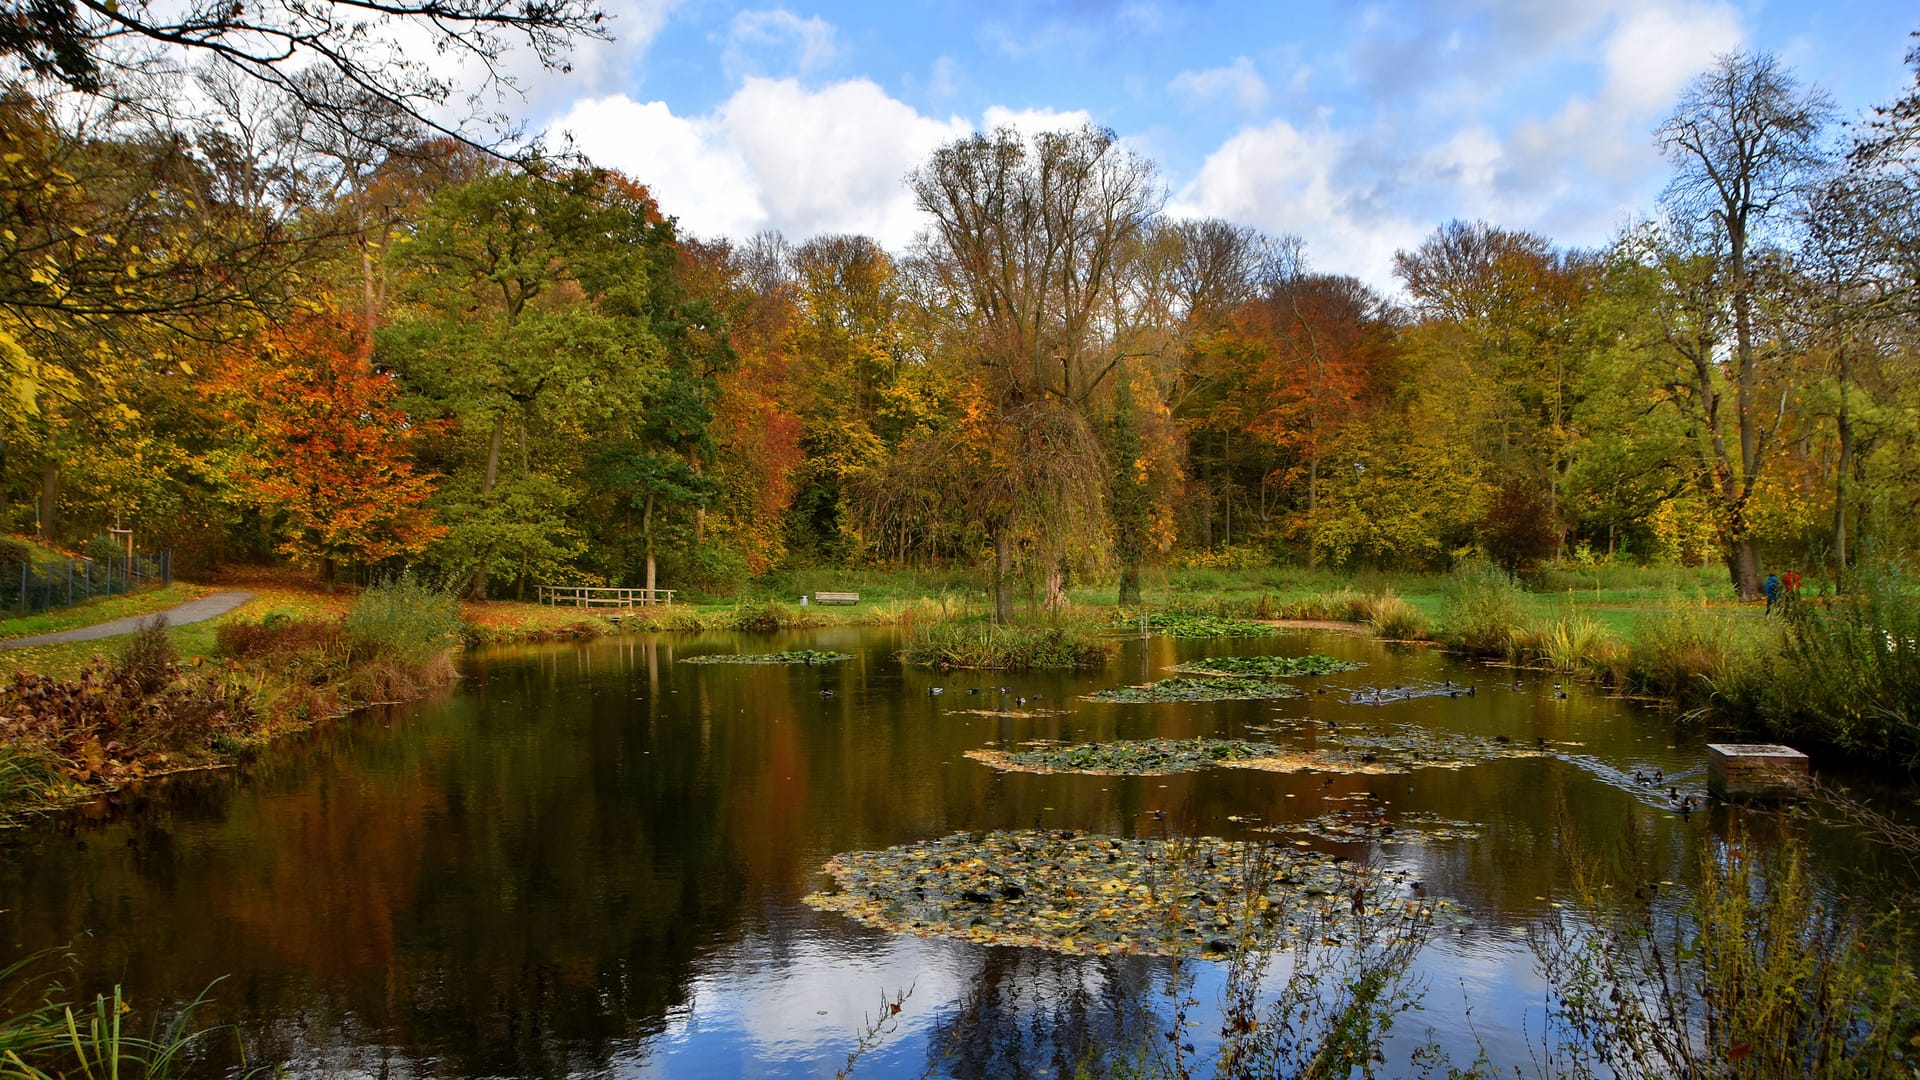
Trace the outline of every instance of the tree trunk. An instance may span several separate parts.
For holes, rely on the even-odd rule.
[[[652,604],[654,600],[654,591],[656,587],[656,563],[653,536],[651,529],[654,505],[654,495],[649,493],[643,510],[642,527],[645,549],[647,603]]]
[[[1122,566],[1119,583],[1118,604],[1127,607],[1137,607],[1141,605],[1142,599],[1140,583],[1140,571],[1137,565]]]
[[[994,532],[995,562],[993,576],[994,622],[999,625],[1005,625],[1011,622],[1013,617],[1012,568],[1012,539],[1010,529],[1006,524],[1000,524]]]
[[[1835,481],[1835,502],[1833,532],[1834,559],[1837,578],[1844,578],[1848,568],[1848,535],[1847,502],[1849,495],[1847,480],[1854,453],[1854,436],[1848,404],[1845,380],[1840,383],[1840,406],[1837,418],[1839,450]]]
[[[496,487],[504,435],[505,413],[496,414],[490,438],[485,475],[481,494],[483,498],[491,493]],[[482,556],[476,568],[471,588],[471,596],[477,600],[485,600],[487,593],[487,552],[482,552]]]
[[[39,512],[39,537],[42,542],[50,546],[54,544],[57,530],[57,508],[59,463],[51,459],[43,463],[41,475],[41,494]]]
[[[1067,569],[1063,558],[1050,565],[1045,575],[1044,590],[1044,606],[1048,612],[1057,612],[1064,607]]]
[[[1762,595],[1759,560],[1753,539],[1749,536],[1736,541],[1729,561],[1734,583],[1739,596],[1744,600],[1756,599]]]
[[[321,569],[325,594],[333,595],[336,588],[336,564],[333,556],[323,556]]]

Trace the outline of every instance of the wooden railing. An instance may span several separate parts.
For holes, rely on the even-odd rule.
[[[671,605],[675,590],[664,589],[538,585],[537,598],[540,603],[559,606],[592,607],[614,607],[629,608],[637,606]]]

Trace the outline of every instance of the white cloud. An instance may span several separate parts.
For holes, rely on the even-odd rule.
[[[832,62],[839,52],[834,27],[817,16],[804,18],[784,9],[740,11],[731,20],[722,60],[724,70],[733,75],[794,71],[803,73],[819,70]]]
[[[942,143],[966,135],[972,126],[955,117],[944,121],[923,116],[867,80],[850,80],[812,91],[791,79],[750,78],[712,114],[701,117],[675,117],[663,102],[638,103],[621,95],[582,103],[559,122],[592,161],[620,169],[651,188],[665,211],[695,235],[744,237],[763,229],[777,229],[795,240],[832,231],[866,234],[896,251],[910,242],[922,221],[901,179]]]
[[[833,231],[869,234],[889,248],[904,247],[921,224],[902,179],[940,144],[967,135],[971,126],[957,119],[942,121],[924,117],[868,80],[851,80],[811,92],[792,80],[750,79],[719,111],[730,144],[744,156],[759,183],[772,225],[797,238]]]
[[[1222,99],[1229,100],[1248,112],[1260,110],[1268,102],[1268,88],[1248,57],[1239,56],[1228,66],[1196,71],[1183,71],[1169,83],[1168,90],[1194,104],[1204,104]]]
[[[581,101],[554,126],[571,135],[578,147],[597,164],[617,169],[648,186],[666,215],[677,217],[696,234],[745,237],[765,225],[767,215],[755,179],[742,155],[727,144],[719,127],[711,121],[676,117],[664,102],[636,102],[623,95]]]
[[[1303,132],[1284,120],[1242,130],[1207,157],[1197,176],[1177,194],[1168,211],[1180,217],[1212,216],[1255,226],[1272,233],[1295,233],[1305,240],[1309,263],[1333,272],[1350,273],[1385,291],[1394,289],[1390,262],[1395,251],[1415,243],[1428,227],[1379,206],[1368,147],[1349,136],[1325,129]]]
[[[1602,46],[1606,73],[1605,97],[1615,108],[1644,115],[1664,111],[1671,106],[1684,86],[1709,66],[1715,56],[1738,49],[1743,38],[1738,14],[1726,3],[1687,4],[1677,8],[1651,7],[1625,16]]]
[[[1094,123],[1092,115],[1084,109],[1063,111],[1046,108],[1014,109],[996,105],[988,108],[983,115],[983,128],[990,131],[1007,126],[1027,135],[1057,131],[1074,130]]]

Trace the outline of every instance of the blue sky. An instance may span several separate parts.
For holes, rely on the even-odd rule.
[[[1311,265],[1390,287],[1390,256],[1453,216],[1539,231],[1564,246],[1597,246],[1654,204],[1668,171],[1650,135],[1688,81],[1724,51],[1768,49],[1833,96],[1848,118],[1891,98],[1912,78],[1902,60],[1920,16],[1908,0],[1812,4],[1615,0],[1245,4],[1127,0],[838,2],[754,7],[703,0],[610,0],[618,41],[580,50],[572,74],[530,77],[524,117],[653,187],[664,208],[691,234],[743,237],[770,228],[797,239],[823,232],[862,232],[903,250],[921,224],[900,179],[937,145],[978,128],[1010,123],[1031,129],[1095,121],[1159,166],[1172,214],[1212,215],[1305,239]]]

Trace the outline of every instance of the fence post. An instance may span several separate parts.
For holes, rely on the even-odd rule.
[[[23,612],[29,611],[28,579],[30,559],[21,563],[21,580],[20,607]]]
[[[67,606],[73,605],[73,560],[68,560],[66,570],[66,578]]]

